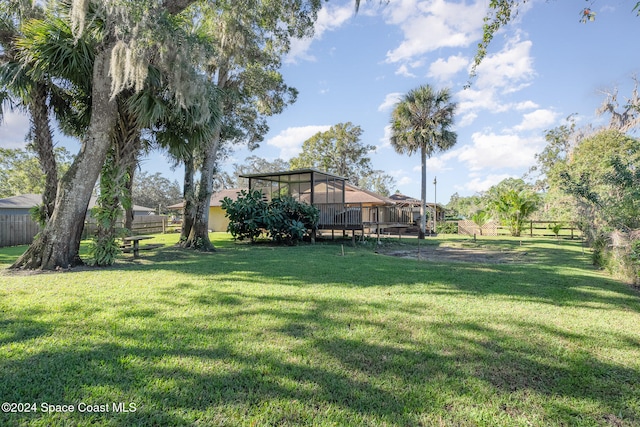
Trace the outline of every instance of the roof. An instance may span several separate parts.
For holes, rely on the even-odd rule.
[[[382,204],[394,204],[395,202],[389,198],[378,194],[371,191],[365,190],[348,183],[345,183],[345,203],[359,203]],[[235,201],[241,190],[248,190],[245,188],[234,188],[230,189],[224,189],[211,195],[209,207],[217,207],[221,206],[221,202],[226,196]],[[183,206],[183,202],[167,207],[170,209],[181,209]]]
[[[357,203],[388,204],[394,204],[395,202],[389,198],[368,190],[363,189],[349,183],[345,183],[345,203]]]
[[[29,209],[39,204],[42,204],[42,196],[38,194],[25,194],[23,195],[13,196],[6,198],[0,199],[0,208],[5,209]],[[133,210],[136,211],[153,212],[154,209],[137,205],[133,205]],[[96,197],[92,196],[89,203],[89,209],[93,208],[96,203]]]
[[[239,177],[244,178],[260,179],[264,180],[273,181],[290,181],[290,179],[279,179],[285,176],[289,177],[293,175],[312,174],[320,174],[329,177],[337,179],[346,181],[347,178],[326,172],[313,168],[306,168],[304,169],[300,169],[285,171],[280,171],[265,173],[249,174],[243,175],[239,175]],[[311,178],[303,180],[306,182],[310,181]]]
[[[401,204],[417,206],[421,205],[421,200],[410,197],[400,193],[396,193],[388,197],[396,203]],[[443,205],[439,203],[435,204],[439,209],[446,209]],[[426,205],[433,207],[435,202],[426,201]]]
[[[0,208],[5,209],[29,209],[39,204],[42,204],[42,196],[37,194],[26,194],[24,195],[13,196],[6,198],[0,199]]]
[[[388,197],[392,200],[398,203],[409,204],[419,204],[422,202],[418,199],[416,199],[405,195],[400,193],[396,193]]]
[[[245,188],[233,188],[231,189],[224,189],[212,194],[210,201],[210,207],[217,207],[221,206],[222,201],[226,196],[233,200],[236,200],[241,190],[248,190]],[[170,209],[179,209],[183,208],[184,202],[181,202],[167,207]]]

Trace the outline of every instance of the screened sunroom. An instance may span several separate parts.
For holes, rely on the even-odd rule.
[[[346,202],[346,197],[348,190],[353,197],[354,188],[361,192],[365,191],[346,184],[346,178],[335,175],[315,169],[301,169],[297,170],[267,173],[239,175],[248,180],[248,186],[250,190],[260,190],[267,201],[280,196],[290,196],[299,201],[308,203],[318,208],[320,216],[318,230],[361,230],[364,234],[365,228],[378,230],[383,223],[390,225],[404,225],[412,221],[411,212],[405,208],[397,206],[392,200],[380,197],[379,204],[375,206],[365,202]]]

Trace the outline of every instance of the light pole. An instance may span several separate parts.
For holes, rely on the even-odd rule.
[[[434,176],[433,185],[434,183],[434,213],[433,226],[433,230],[434,234],[436,234],[436,230],[437,212],[437,196],[436,192],[437,188],[437,177]]]

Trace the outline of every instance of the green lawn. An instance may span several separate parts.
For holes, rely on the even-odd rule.
[[[27,403],[36,413],[0,413],[0,425],[55,425],[162,426],[200,425],[427,426],[640,426],[640,293],[592,269],[578,242],[550,239],[430,239],[423,244],[520,251],[523,261],[513,264],[483,264],[432,262],[390,257],[374,252],[374,243],[351,245],[331,243],[285,247],[233,243],[226,234],[213,234],[218,253],[202,254],[172,248],[176,234],[157,237],[168,246],[144,253],[137,261],[126,253],[114,268],[38,274],[0,274],[0,402]],[[25,248],[0,248],[0,268],[9,265]],[[416,239],[386,240],[379,249],[417,246]]]

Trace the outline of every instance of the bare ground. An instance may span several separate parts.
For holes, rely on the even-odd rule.
[[[498,264],[527,262],[532,260],[527,259],[528,253],[520,251],[510,251],[492,250],[480,248],[469,248],[426,245],[419,248],[393,249],[386,251],[382,249],[379,253],[390,256],[394,256],[403,258],[439,262],[458,262],[479,263]]]

